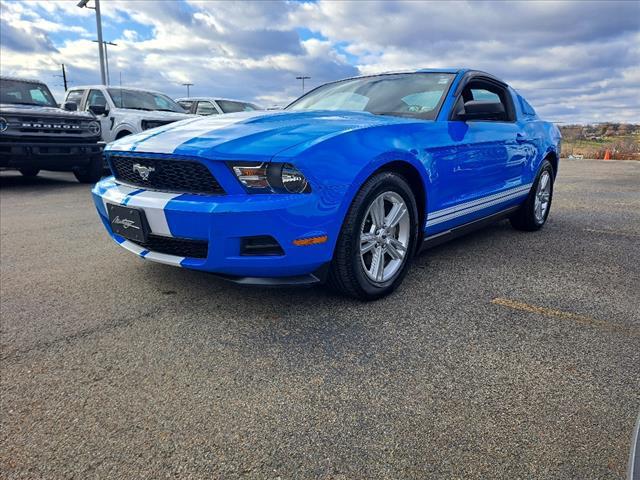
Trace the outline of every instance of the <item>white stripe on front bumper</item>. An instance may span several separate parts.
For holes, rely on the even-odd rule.
[[[141,208],[145,213],[151,232],[154,234],[166,236],[173,236],[168,225],[164,209],[171,200],[181,195],[180,193],[168,193],[152,191],[145,191],[130,197],[127,206]]]

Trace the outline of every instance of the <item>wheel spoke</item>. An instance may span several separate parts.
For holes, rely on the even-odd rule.
[[[378,281],[382,281],[383,277],[384,267],[384,253],[381,248],[377,248],[373,253],[371,265],[369,270],[372,276]]]
[[[388,215],[385,219],[385,224],[388,228],[392,228],[396,226],[400,221],[407,213],[407,209],[403,203],[394,204],[394,205]]]
[[[378,197],[371,206],[371,217],[373,222],[376,227],[380,228],[384,223],[384,200],[382,197]]]
[[[361,242],[360,251],[362,256],[363,255],[370,251],[376,246],[376,242],[373,240],[366,242]]]
[[[403,258],[404,254],[404,252],[399,251],[392,243],[388,243],[390,244],[387,244],[387,252],[390,256],[391,258],[395,260],[399,260]]]
[[[540,181],[541,185],[539,189],[540,190],[544,190],[546,187],[549,180],[549,178],[548,174],[542,176]]]
[[[398,240],[394,238],[391,238],[390,240],[390,244],[397,250],[403,253],[406,252],[406,247]]]

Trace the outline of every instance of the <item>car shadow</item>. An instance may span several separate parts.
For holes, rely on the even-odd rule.
[[[44,172],[35,177],[25,177],[18,172],[10,171],[5,171],[0,173],[0,189],[5,190],[14,190],[27,188],[31,188],[40,190],[65,188],[74,187],[88,187],[88,185],[81,184],[75,178],[72,173]]]

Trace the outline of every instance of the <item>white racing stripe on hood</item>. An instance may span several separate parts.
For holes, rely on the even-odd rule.
[[[205,134],[251,118],[266,115],[272,115],[274,112],[255,111],[250,112],[241,112],[232,114],[214,115],[198,119],[198,121],[185,123],[168,129],[160,134],[151,136],[141,141],[133,142],[133,146],[128,150],[137,152],[160,153],[164,153],[169,154],[174,152],[179,146],[188,141]],[[119,144],[114,149],[123,150]]]
[[[151,231],[154,234],[168,236],[172,236],[166,218],[164,209],[171,200],[181,195],[181,193],[168,193],[153,191],[145,191],[136,195],[132,196],[126,206],[142,208],[143,209]]]

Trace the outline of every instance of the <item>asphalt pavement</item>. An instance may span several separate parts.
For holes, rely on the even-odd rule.
[[[11,171],[0,174],[0,479],[282,478],[355,479],[493,478],[624,479],[632,434],[640,406],[640,162],[562,161],[549,222],[540,233],[517,232],[506,221],[426,252],[416,259],[402,287],[392,296],[370,304],[342,298],[323,288],[271,289],[236,286],[205,274],[144,261],[119,248],[106,235],[94,209],[87,186],[76,183],[70,174],[45,173],[30,181]]]

